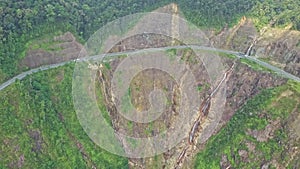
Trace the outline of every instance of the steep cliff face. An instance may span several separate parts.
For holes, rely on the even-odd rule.
[[[288,72],[297,76],[300,76],[300,32],[298,31],[289,30],[288,28],[283,29],[266,27],[258,32],[255,27],[251,20],[244,17],[239,23],[239,24],[229,29],[225,27],[224,29],[219,32],[210,32],[210,38],[212,43],[215,47],[228,49],[241,52],[246,53],[252,44],[252,48],[249,51],[251,55],[256,56],[270,63],[283,69]]]
[[[181,89],[179,84],[178,84],[162,71],[151,69],[140,72],[133,78],[130,84],[130,99],[135,108],[143,111],[149,109],[149,101],[147,97],[154,88],[160,88],[166,92],[168,106],[167,111],[163,114],[154,122],[150,124],[145,124],[130,122],[118,113],[116,106],[116,102],[111,98],[113,97],[111,85],[112,77],[114,72],[124,58],[120,58],[108,63],[109,65],[103,66],[99,73],[98,82],[98,88],[104,96],[99,102],[104,102],[108,110],[112,120],[112,124],[115,130],[124,134],[134,137],[152,137],[157,135],[162,131],[174,127],[174,120],[177,116],[177,104],[180,99],[178,93]],[[226,84],[226,101],[222,118],[217,127],[217,131],[223,127],[231,118],[238,109],[248,100],[256,95],[263,89],[279,86],[285,83],[287,80],[267,72],[256,71],[238,60],[234,60],[223,56],[221,60],[227,69],[235,63],[236,65]],[[178,157],[185,146],[185,139],[182,143],[165,153],[154,158],[147,158],[139,159],[129,158],[129,164],[131,168],[147,168],[155,166],[159,168],[172,168],[176,163]],[[149,48],[155,45],[155,47],[166,46],[171,40],[166,37],[162,38],[162,35],[150,34],[141,34],[124,40],[113,47],[109,52],[117,52],[142,48]],[[207,73],[201,62],[197,63],[187,63],[191,68],[199,83],[203,87],[200,93],[200,97],[203,98],[211,92],[211,86],[205,87],[205,84],[209,84]],[[184,163],[187,168],[191,168],[193,159],[196,153],[200,151],[199,147],[203,146],[204,144],[187,151],[188,156]],[[173,53],[177,57],[182,57],[185,61],[189,61],[192,57],[194,53],[183,50],[174,50]],[[125,152],[127,148],[126,140],[122,140]],[[157,41],[158,38],[162,40],[158,43],[151,43]],[[202,100],[197,104],[201,105]],[[146,149],[152,147],[144,147]],[[186,133],[187,137],[190,134]]]
[[[300,48],[299,44],[300,40],[300,32],[296,31],[273,29],[267,29],[266,32],[261,35],[260,38],[256,44],[253,49],[253,53],[270,62],[297,76],[300,76]]]
[[[250,99],[257,94],[263,89],[279,86],[285,83],[287,81],[284,79],[273,75],[268,72],[262,72],[254,70],[248,66],[239,62],[238,63],[235,70],[228,80],[227,85],[227,90],[226,92],[227,96],[226,105],[226,110],[224,114],[222,119],[225,124],[239,108],[249,99]],[[232,62],[232,60],[225,58],[226,62]]]
[[[228,49],[247,53],[246,52],[248,48],[256,38],[258,33],[257,32],[252,22],[248,19],[244,17],[243,17],[237,25],[236,25],[232,28],[226,28],[228,27],[223,28],[220,32],[213,32],[215,31],[210,32],[210,40],[214,47]]]

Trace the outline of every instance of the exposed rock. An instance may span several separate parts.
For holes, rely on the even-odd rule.
[[[229,29],[225,27],[222,31],[216,34],[214,33],[216,32],[211,32],[210,39],[213,45],[214,46],[220,48],[228,49],[242,52],[246,52],[248,48],[256,37],[257,37],[257,33],[258,34],[254,25],[253,22],[245,17],[243,17],[238,24],[234,26],[235,27]]]
[[[222,155],[222,157],[220,163],[220,168],[223,169],[227,169],[231,167],[229,166],[231,166],[229,161],[226,155]]]
[[[25,158],[23,154],[19,157],[18,163],[17,164],[18,168],[22,168],[23,165],[25,161]]]
[[[280,37],[275,36],[273,39],[266,38],[262,38],[254,47],[254,53],[252,54],[255,54],[261,57],[266,58],[272,61],[282,64],[285,71],[289,72],[297,76],[300,76],[300,50],[296,45],[297,42],[300,38],[300,32],[288,31],[286,32],[280,32],[278,33]]]
[[[267,59],[270,63],[276,66],[281,67],[286,71],[296,76],[300,76],[300,32],[298,31],[281,29],[273,28],[265,28],[259,32],[256,29],[251,19],[243,17],[239,23],[234,27],[229,29],[225,27],[218,33],[210,32],[210,39],[212,44],[216,47],[221,48],[228,49],[245,53],[252,43],[253,47],[250,54],[258,57]]]
[[[251,142],[246,142],[246,145],[249,151],[249,152],[253,152],[255,149],[255,144]]]
[[[269,167],[270,163],[266,163],[262,165],[261,168],[262,169],[269,169]]]
[[[287,81],[280,77],[271,74],[267,72],[256,71],[249,67],[241,63],[238,63],[235,70],[227,82],[227,89],[226,94],[227,96],[226,101],[226,105],[224,113],[222,119],[225,124],[229,120],[236,111],[249,99],[257,94],[263,89],[282,85]],[[230,59],[229,62],[233,62]]]
[[[29,132],[29,134],[34,143],[32,149],[32,151],[37,152],[41,152],[42,146],[43,141],[39,130],[33,130]]]
[[[245,150],[239,150],[238,153],[241,158],[242,156],[242,160],[245,161],[248,157],[248,152]]]

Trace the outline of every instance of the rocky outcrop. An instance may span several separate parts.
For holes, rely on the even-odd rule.
[[[247,50],[257,36],[258,34],[254,25],[253,22],[245,17],[243,17],[237,25],[236,25],[232,28],[226,28],[228,27],[223,28],[220,32],[214,32],[216,31],[209,32],[209,38],[213,46],[217,48],[221,48],[226,49],[243,52],[246,53]]]
[[[283,29],[272,28],[266,27],[258,32],[253,23],[251,19],[243,17],[237,25],[230,29],[226,27],[217,33],[213,31],[208,33],[210,37],[211,42],[213,46],[220,48],[228,49],[241,52],[246,53],[250,46],[253,44],[252,50],[250,52],[251,55],[263,59],[272,64],[283,69],[288,72],[299,77],[300,77],[300,32],[291,30]]]
[[[259,42],[254,46],[253,51],[253,55],[256,55],[262,57],[260,58],[265,58],[275,65],[282,68],[286,71],[299,77],[300,75],[300,49],[297,45],[299,40],[300,40],[300,32],[292,31],[280,32],[282,31],[276,31],[279,35],[279,37],[275,36],[273,39],[265,37],[263,37],[268,35],[263,35],[263,36]],[[264,34],[269,34],[273,35],[274,33],[267,32]]]
[[[283,69],[288,72],[297,76],[300,76],[300,48],[299,44],[300,40],[300,32],[298,31],[282,29],[270,28],[266,28],[260,35],[256,44],[254,45],[252,53],[253,54],[265,59],[271,63]]]
[[[238,62],[236,67],[232,74],[227,82],[227,89],[226,93],[227,97],[225,111],[222,119],[225,124],[232,116],[247,100],[251,98],[257,94],[263,89],[269,88],[282,85],[287,81],[281,77],[275,76],[268,72],[264,72],[256,71],[244,64]],[[233,61],[226,58],[228,64]]]

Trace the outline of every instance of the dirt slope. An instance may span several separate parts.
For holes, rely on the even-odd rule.
[[[76,39],[72,33],[68,32],[67,32],[59,36],[56,36],[52,38],[42,39],[44,40],[39,40],[33,44],[29,46],[29,49],[26,54],[25,58],[21,61],[20,65],[25,66],[30,68],[34,68],[43,65],[53,64],[75,59],[78,57],[79,53],[83,47]]]
[[[250,53],[252,55],[258,57],[274,65],[284,69],[286,71],[299,77],[300,75],[300,31],[289,30],[289,28],[283,29],[266,27],[258,31],[255,27],[251,19],[243,17],[239,23],[232,28],[223,28],[220,32],[216,32],[212,31],[208,33],[212,42],[215,47],[228,49],[242,52],[246,53],[252,43],[253,47]]]

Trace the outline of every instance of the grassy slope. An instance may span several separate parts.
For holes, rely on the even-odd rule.
[[[209,168],[219,168],[222,155],[227,155],[232,167],[235,168],[260,168],[260,165],[269,161],[273,158],[277,159],[279,163],[283,164],[288,161],[280,157],[285,154],[284,153],[283,145],[288,141],[287,132],[282,128],[275,131],[275,137],[265,142],[259,142],[251,136],[246,134],[247,129],[256,130],[264,129],[270,120],[280,119],[283,125],[290,114],[295,108],[299,113],[300,107],[296,105],[300,98],[300,83],[289,82],[288,84],[275,88],[265,90],[250,100],[239,110],[220,132],[209,140],[204,150],[197,155],[194,168],[200,169]],[[247,150],[245,143],[250,141],[256,145],[255,153],[249,153],[249,157],[250,161],[248,163],[242,162],[237,151],[242,149]],[[293,92],[292,96],[284,97],[280,97],[280,95],[288,90]],[[268,115],[268,119],[259,117],[263,114]],[[281,145],[279,142],[280,139]]]

